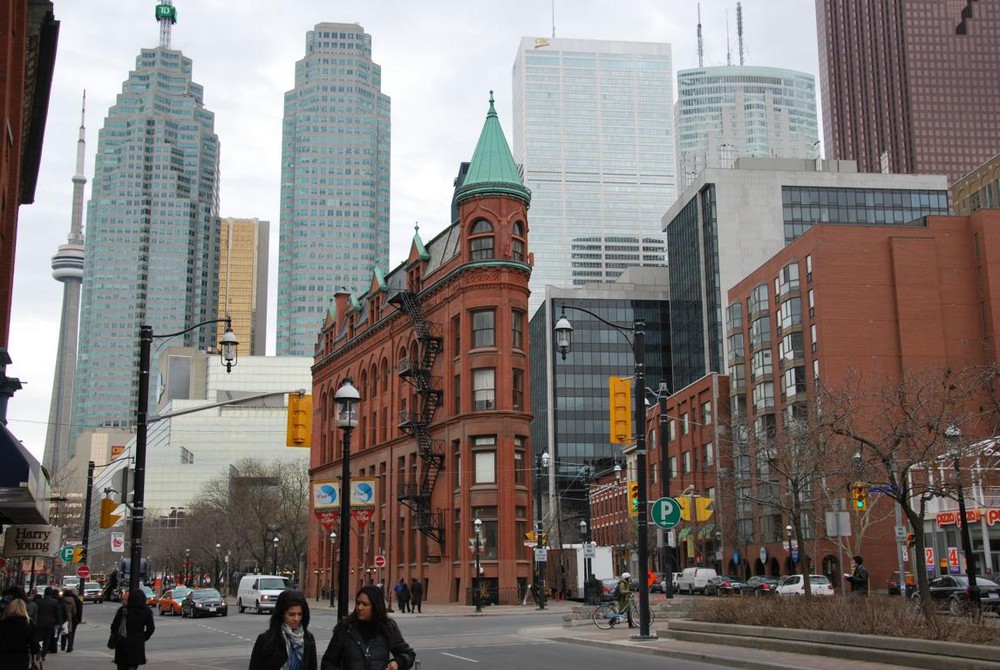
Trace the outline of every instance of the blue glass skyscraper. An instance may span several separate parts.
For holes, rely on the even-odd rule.
[[[334,292],[343,289],[353,292],[367,289],[374,268],[388,267],[389,237],[390,148],[390,98],[381,92],[381,68],[371,60],[372,39],[359,24],[322,23],[306,34],[306,56],[295,64],[295,87],[286,93],[282,138],[282,155],[276,351],[278,355],[313,355],[317,335]]]

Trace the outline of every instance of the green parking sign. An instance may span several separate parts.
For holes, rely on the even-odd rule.
[[[74,546],[67,545],[60,548],[59,553],[60,557],[63,562],[68,563],[72,562],[74,557]]]
[[[677,526],[680,521],[681,513],[680,507],[678,503],[674,498],[668,497],[663,497],[656,500],[651,507],[651,516],[655,524],[659,527],[665,530],[669,530]]]

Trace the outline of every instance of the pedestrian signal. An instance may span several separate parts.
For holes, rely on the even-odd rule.
[[[637,516],[639,509],[639,501],[638,482],[630,481],[628,484],[628,496],[629,512],[631,516]]]
[[[915,544],[915,534],[911,532],[907,534],[906,545],[908,548],[912,548]]]

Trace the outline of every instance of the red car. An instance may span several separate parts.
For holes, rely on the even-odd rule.
[[[181,602],[184,598],[192,589],[184,586],[179,586],[167,591],[160,597],[158,606],[160,615],[171,614],[179,617],[182,613]]]

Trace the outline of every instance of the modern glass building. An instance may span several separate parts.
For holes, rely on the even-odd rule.
[[[295,64],[295,87],[286,93],[282,137],[282,153],[276,355],[313,355],[318,333],[333,294],[340,289],[363,294],[375,268],[388,267],[390,170],[390,98],[381,92],[381,68],[371,59],[372,39],[359,24],[321,23],[306,34],[306,56]]]
[[[203,106],[203,87],[192,80],[192,61],[177,51],[162,46],[142,51],[100,129],[86,229],[87,254],[84,267],[78,362],[73,415],[74,434],[91,427],[131,427],[134,423],[138,376],[139,326],[148,323],[159,334],[179,331],[216,317],[218,291],[216,265],[219,253],[219,141],[214,129],[214,114]],[[215,346],[215,327],[206,326],[171,340],[171,344],[211,349]],[[149,384],[154,395],[156,383]]]
[[[568,287],[614,281],[625,267],[665,264],[663,235],[657,221],[675,197],[672,64],[670,44],[543,38],[521,38],[513,70],[513,150],[516,161],[522,166],[525,184],[532,190],[531,236],[534,259],[529,310],[533,313],[542,302],[546,285]]]
[[[678,71],[677,102],[675,108],[675,123],[678,180],[684,188],[705,168],[731,167],[735,159],[741,157],[814,158],[819,155],[818,123],[815,78],[808,74],[780,68],[739,66],[719,66]]]
[[[831,161],[741,158],[732,169],[710,168],[702,171],[663,218],[670,254],[670,331],[672,359],[672,391],[680,390],[711,372],[724,372],[728,355],[735,350],[743,351],[743,340],[726,339],[723,314],[729,290],[749,274],[814,225],[872,225],[921,226],[926,215],[948,214],[947,187],[945,176],[878,174],[860,174],[852,161]],[[731,377],[731,384],[738,388],[742,377]]]

